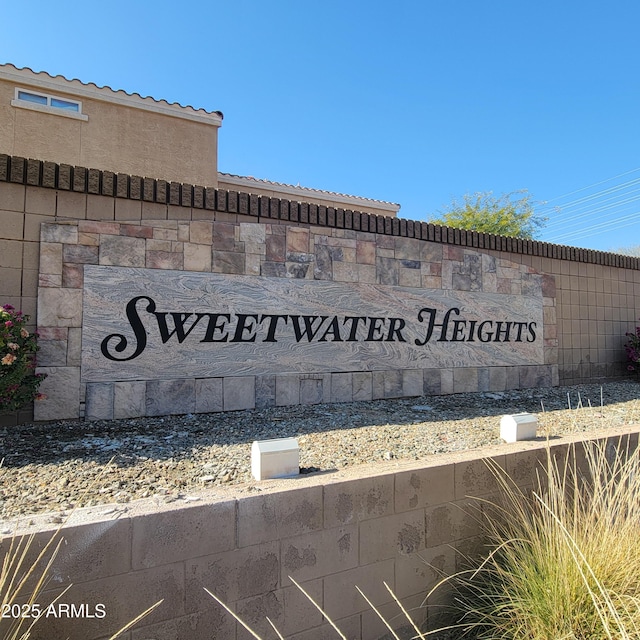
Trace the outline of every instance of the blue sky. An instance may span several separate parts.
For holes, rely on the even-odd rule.
[[[401,203],[401,216],[422,221],[466,193],[490,191],[497,195],[527,188],[550,220],[540,239],[604,250],[640,244],[640,200],[635,201],[634,180],[640,181],[640,43],[640,4],[635,0],[604,2],[577,0],[522,2],[511,0],[399,0],[394,3],[372,1],[237,0],[233,2],[167,2],[53,3],[36,0],[23,5],[5,2],[0,28],[0,61],[224,113],[219,142],[219,170]]]

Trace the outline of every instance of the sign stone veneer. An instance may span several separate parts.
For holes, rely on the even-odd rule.
[[[35,419],[44,420],[81,417],[103,419],[258,408],[280,405],[361,400],[558,385],[554,277],[474,249],[344,229],[259,223],[199,221],[143,221],[139,224],[83,221],[41,225],[38,306],[41,370],[49,375],[41,387],[48,399],[35,404]],[[251,343],[251,319],[240,333],[246,344],[222,344],[223,326],[212,323],[216,342],[204,340],[205,323],[196,330],[191,324],[197,313],[339,316],[343,335],[336,340],[335,330],[310,344],[292,339],[291,322],[281,321],[280,328],[289,330],[278,343],[265,344],[266,334]],[[99,342],[113,333],[128,336],[130,347],[116,353],[116,338],[108,344],[111,355],[131,356],[133,334],[123,311],[133,296],[148,296],[136,307],[141,319],[150,298],[166,324],[166,345],[158,339],[159,321],[144,319],[150,345],[155,331],[154,357],[141,354],[140,366],[103,357]],[[364,324],[349,342],[344,323],[345,316],[375,314],[381,318],[370,335]],[[434,335],[421,352],[415,340],[424,340],[429,318],[416,319],[422,308],[434,309]],[[446,340],[442,339],[444,313],[453,307],[460,310],[451,314]],[[178,344],[174,313],[188,335]],[[224,349],[226,364],[206,355],[213,347],[218,358]],[[479,339],[479,324],[488,318],[494,324],[484,327],[483,340]],[[206,291],[219,292],[207,300]]]

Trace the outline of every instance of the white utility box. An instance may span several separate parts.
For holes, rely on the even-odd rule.
[[[252,442],[251,459],[251,468],[253,477],[257,480],[263,480],[273,478],[285,478],[299,475],[299,446],[296,438],[282,438],[262,441],[256,441]]]
[[[525,440],[535,439],[537,430],[537,417],[528,413],[521,413],[512,415],[506,415],[501,418],[500,427],[500,437],[508,443]]]

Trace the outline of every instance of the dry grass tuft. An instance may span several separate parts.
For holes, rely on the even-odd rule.
[[[418,640],[439,637],[473,638],[477,640],[630,640],[640,638],[640,451],[629,445],[629,438],[585,443],[552,454],[548,447],[546,465],[539,471],[535,489],[523,492],[497,465],[491,466],[500,486],[500,502],[482,502],[490,553],[476,567],[443,579],[432,591],[446,587],[457,593],[450,625],[437,630],[421,631],[396,599],[400,609]],[[259,636],[218,598],[206,591],[258,640]],[[399,636],[362,591],[357,589],[387,627],[392,638]],[[339,637],[345,637],[326,614],[322,612]],[[320,607],[293,581],[320,611]],[[272,624],[279,639],[285,639]]]
[[[548,453],[546,467],[539,475],[536,489],[527,496],[498,468],[493,469],[501,487],[502,503],[489,505],[494,515],[488,519],[487,531],[493,551],[475,571],[457,576],[460,592],[457,603],[467,634],[479,639],[540,640],[625,640],[638,637],[640,625],[640,548],[640,460],[638,452],[619,442],[584,443],[585,464],[581,465],[573,448],[561,460]]]
[[[49,580],[49,576],[63,541],[61,534],[64,526],[70,519],[70,514],[49,537],[38,553],[35,551],[36,533],[24,534],[17,533],[18,525],[11,536],[0,539],[0,640],[28,640],[36,624],[41,630],[46,623],[46,612],[48,607],[61,600],[73,585],[68,586],[56,597],[45,605],[41,603],[43,592]],[[139,615],[111,636],[108,640],[116,640],[159,606],[164,600],[160,600]]]

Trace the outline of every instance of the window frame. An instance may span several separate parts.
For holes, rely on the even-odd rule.
[[[89,117],[82,113],[82,101],[73,98],[60,96],[43,92],[29,88],[15,87],[14,98],[11,102],[12,106],[51,114],[86,121]],[[78,110],[69,109],[64,107],[52,105],[53,100],[57,100],[67,103],[77,105]],[[26,94],[46,100],[46,103],[38,102],[19,97],[21,93]]]

